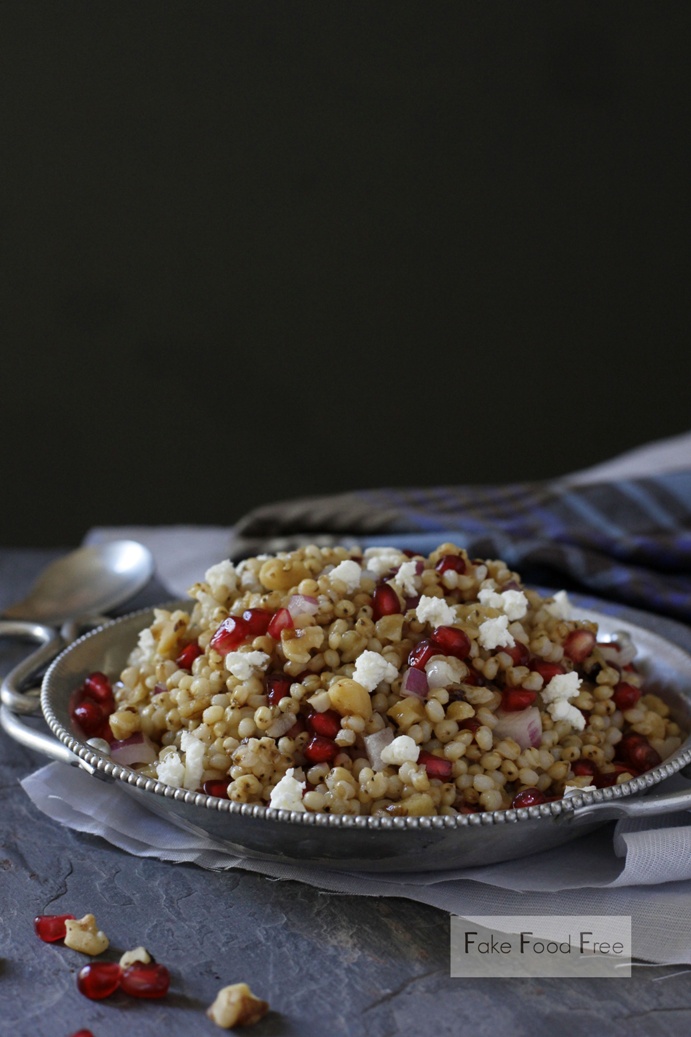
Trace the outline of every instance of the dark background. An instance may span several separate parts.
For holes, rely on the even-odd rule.
[[[230,523],[255,505],[284,497],[370,486],[542,479],[597,462],[645,441],[687,431],[689,421],[689,6],[642,2],[345,2],[6,0],[0,6],[1,155],[0,230],[2,493],[0,544],[71,545],[94,523]]]

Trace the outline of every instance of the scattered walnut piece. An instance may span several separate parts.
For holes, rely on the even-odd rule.
[[[94,956],[101,954],[109,947],[109,941],[104,932],[98,929],[95,918],[92,914],[86,914],[82,919],[66,919],[65,924],[66,934],[64,938],[64,945],[87,955]]]
[[[123,970],[136,962],[146,964],[151,962],[151,957],[147,950],[142,945],[130,950],[124,952],[120,959],[120,965]]]
[[[207,1011],[208,1017],[220,1027],[228,1029],[235,1026],[252,1025],[260,1020],[269,1010],[269,1003],[255,997],[246,983],[236,983],[222,988],[218,993],[214,1002]]]

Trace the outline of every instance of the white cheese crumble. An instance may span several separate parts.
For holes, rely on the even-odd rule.
[[[400,592],[403,597],[413,597],[417,595],[418,591],[417,562],[412,560],[401,564],[395,576],[389,582],[395,586]]]
[[[453,625],[457,620],[456,608],[452,607],[442,598],[430,596],[422,595],[418,604],[415,610],[418,621],[424,623],[429,622],[432,626],[449,625]]]
[[[581,711],[568,701],[578,695],[582,681],[574,671],[570,673],[555,675],[541,692],[542,699],[547,705],[547,710],[554,721],[565,720],[577,730],[583,730],[585,726],[585,719]]]
[[[414,763],[418,760],[420,749],[412,737],[405,735],[399,735],[387,746],[382,749],[380,755],[381,761],[385,764],[398,765],[408,762]]]
[[[214,598],[220,602],[225,601],[228,596],[237,590],[237,574],[234,564],[228,560],[224,560],[210,567],[205,574],[205,581],[208,585]]]
[[[294,811],[305,811],[306,808],[302,800],[302,794],[306,786],[305,781],[301,782],[294,777],[294,768],[289,768],[271,792],[269,806],[276,808]]]
[[[398,549],[391,547],[382,547],[380,548],[369,548],[365,550],[364,555],[367,570],[376,577],[380,577],[390,570],[395,568],[406,561],[406,556]]]
[[[565,699],[558,699],[548,705],[547,709],[554,721],[565,720],[576,730],[583,730],[585,727],[585,719],[581,711],[571,704]]]
[[[561,590],[553,595],[553,600],[544,603],[544,608],[552,615],[560,619],[569,619],[572,615],[572,605],[565,590]]]
[[[341,562],[330,571],[328,575],[330,581],[336,579],[344,583],[348,592],[351,593],[359,586],[362,574],[362,570],[359,564],[350,558]]]
[[[488,650],[492,650],[499,647],[513,647],[516,641],[508,629],[509,617],[505,614],[494,618],[490,618],[483,621],[479,627],[478,640],[482,647]]]
[[[566,784],[564,790],[563,796],[566,797],[578,793],[582,793],[596,791],[596,785],[590,785],[582,787]]]
[[[156,766],[157,777],[161,781],[173,787],[178,788],[182,787],[185,775],[185,767],[180,756],[177,752],[169,752],[163,759],[159,760]]]
[[[183,731],[181,738],[181,748],[185,755],[184,765],[185,769],[183,784],[185,788],[192,790],[196,789],[200,786],[203,769],[203,759],[206,747],[204,743],[190,731]]]
[[[528,601],[524,593],[519,590],[512,589],[499,593],[489,587],[479,590],[478,600],[484,605],[501,610],[507,616],[510,621],[521,619],[526,614],[528,607]]]
[[[383,681],[390,683],[395,680],[398,675],[398,669],[378,653],[370,650],[364,650],[357,659],[355,669],[352,675],[353,680],[365,687],[367,691],[372,692]]]
[[[242,652],[237,651],[228,653],[225,658],[225,664],[230,673],[237,678],[244,681],[249,679],[253,674],[257,670],[265,671],[270,661],[270,656],[266,653],[259,651]]]

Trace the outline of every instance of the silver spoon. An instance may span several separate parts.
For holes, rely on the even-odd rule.
[[[145,586],[153,574],[154,564],[151,553],[143,545],[131,540],[118,540],[80,548],[50,564],[40,575],[27,596],[0,613],[2,619],[35,622],[58,628],[66,620],[106,612],[128,600]]]

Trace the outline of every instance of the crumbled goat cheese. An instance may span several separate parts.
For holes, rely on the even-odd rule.
[[[183,731],[181,738],[181,748],[185,755],[184,765],[185,769],[183,783],[184,788],[192,790],[199,788],[204,767],[203,762],[206,745],[190,731]]]
[[[566,784],[564,790],[563,796],[566,797],[578,793],[582,793],[596,791],[596,785],[590,785],[582,787]]]
[[[372,692],[382,680],[391,683],[398,675],[398,670],[382,656],[375,651],[365,650],[357,659],[355,669],[352,675],[353,680],[365,687],[367,691]]]
[[[428,680],[429,689],[444,688],[461,683],[467,674],[467,667],[462,661],[453,657],[435,656],[425,665],[425,670]]]
[[[553,595],[553,600],[545,602],[544,607],[550,614],[560,619],[569,619],[572,615],[572,605],[565,590],[561,590]]]
[[[306,786],[305,781],[301,782],[294,777],[294,768],[289,768],[271,792],[269,806],[271,807],[295,811],[305,811],[306,808],[302,800],[302,794]]]
[[[330,581],[337,580],[343,582],[346,586],[348,593],[352,593],[360,584],[362,574],[362,570],[359,564],[355,560],[349,559],[343,561],[330,571],[328,575]]]
[[[569,703],[566,699],[560,698],[551,703],[547,706],[547,710],[554,721],[565,720],[576,730],[583,730],[585,727],[585,719],[582,713],[574,706]]]
[[[556,674],[542,690],[541,695],[544,702],[549,703],[561,699],[568,700],[578,695],[582,681],[576,672],[571,672],[564,674]]]
[[[162,782],[176,788],[182,787],[185,775],[185,766],[180,756],[177,752],[170,752],[156,764],[156,770],[158,779]]]
[[[391,547],[384,547],[382,548],[369,548],[365,550],[364,555],[367,570],[372,573],[376,577],[380,577],[390,570],[395,568],[406,561],[406,557],[402,552],[395,548]]]
[[[234,652],[230,652],[226,655],[225,662],[226,668],[237,678],[244,681],[249,679],[253,674],[257,670],[265,671],[270,661],[270,656],[264,652],[258,651],[243,652],[238,651]]]
[[[413,738],[407,735],[400,735],[393,739],[391,743],[382,749],[380,755],[381,761],[385,764],[398,765],[408,762],[414,763],[418,760],[420,749]]]
[[[419,622],[424,623],[429,622],[432,626],[449,625],[453,625],[457,620],[456,609],[452,607],[442,598],[430,596],[422,595],[416,609],[416,615]]]
[[[499,593],[492,589],[486,588],[479,590],[478,599],[481,603],[490,607],[499,609],[507,616],[510,621],[521,619],[527,613],[528,603],[526,596],[522,591],[512,589]]]
[[[402,563],[396,574],[390,582],[401,593],[403,597],[412,597],[416,596],[418,592],[417,571],[417,563],[413,560]]]
[[[507,615],[503,614],[495,618],[489,618],[482,622],[479,627],[478,640],[482,647],[488,650],[492,650],[499,647],[513,647],[515,644],[515,639],[509,631],[508,626],[509,620]]]
[[[210,567],[205,574],[205,581],[208,585],[214,598],[221,602],[237,590],[237,574],[234,564],[228,560],[224,560]]]

